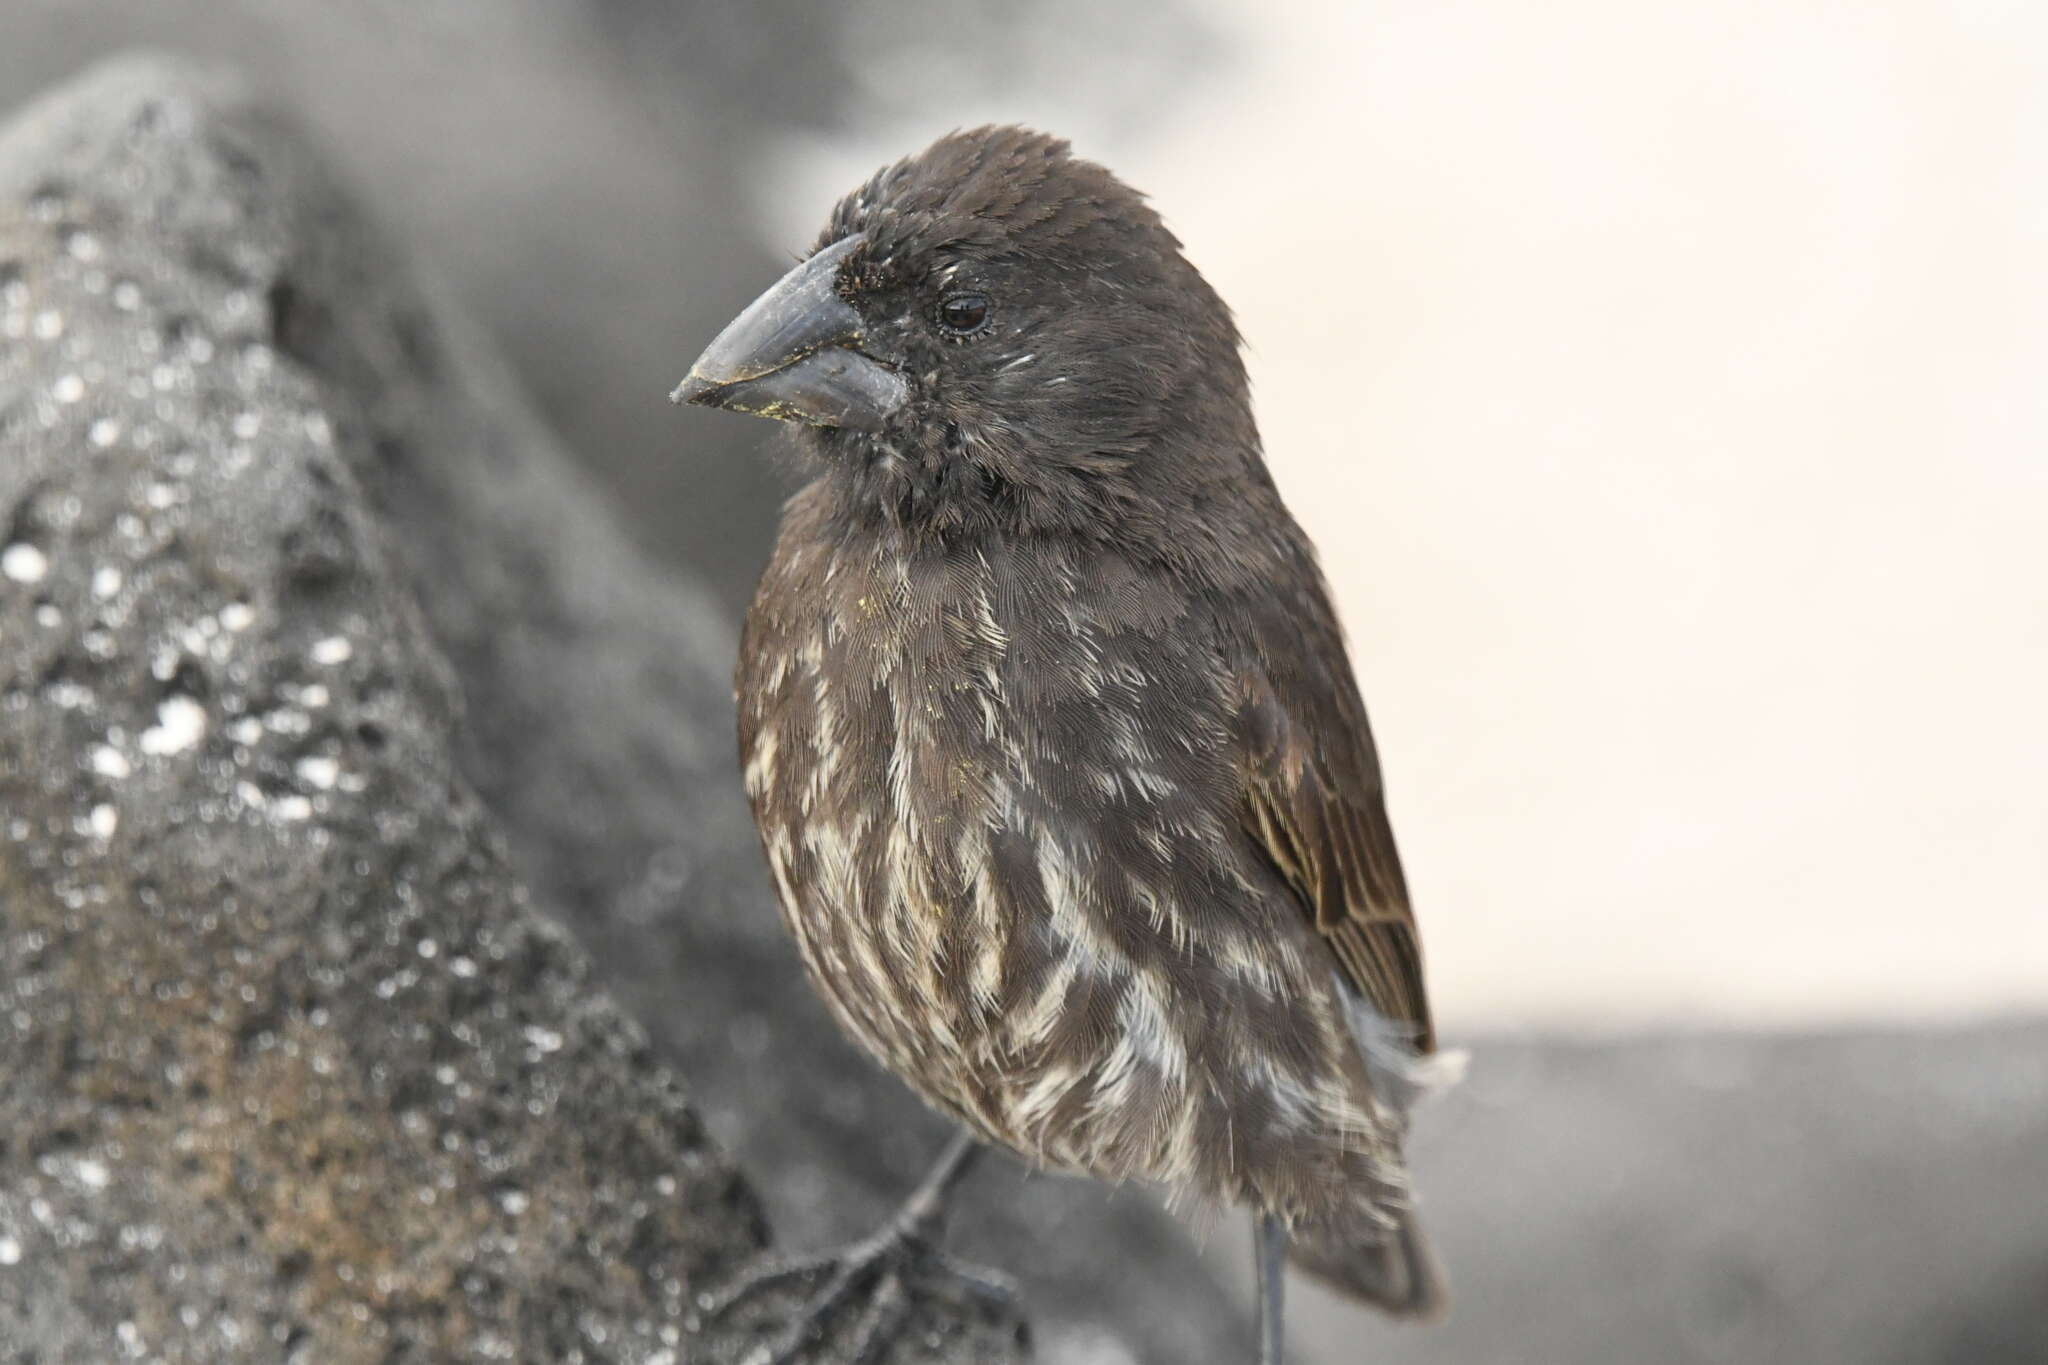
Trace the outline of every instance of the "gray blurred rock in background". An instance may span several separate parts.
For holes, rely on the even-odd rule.
[[[2048,1360],[2048,1024],[2037,1021],[1966,1029],[1809,1035],[1666,1037],[1603,1042],[1479,1039],[1468,1080],[1423,1116],[1414,1147],[1424,1207],[1452,1274],[1453,1312],[1444,1325],[1416,1331],[1378,1321],[1303,1285],[1302,1359],[1394,1365],[1640,1365],[2027,1365]],[[1226,1271],[1245,1259],[1218,1246]]]
[[[700,119],[688,72],[656,89],[628,84],[589,7],[532,0],[371,0],[343,5],[242,0],[29,0],[0,7],[0,104],[10,106],[111,51],[142,44],[232,65],[298,109],[386,218],[446,271],[455,290],[496,336],[547,415],[619,497],[643,543],[722,567],[722,589],[736,592],[772,521],[776,483],[741,433],[679,422],[663,400],[679,355],[720,323],[749,280],[774,271],[746,213],[744,146],[709,108]],[[702,56],[713,64],[727,26],[712,26]]]

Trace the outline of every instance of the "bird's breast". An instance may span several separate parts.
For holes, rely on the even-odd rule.
[[[850,1031],[933,1100],[980,1130],[1050,1164],[1170,1181],[1197,1180],[1197,1153],[1233,1149],[1250,1159],[1259,1125],[1219,1136],[1200,1127],[1219,1120],[1189,1095],[1266,1086],[1265,1121],[1344,1130],[1309,1080],[1273,1082],[1244,1050],[1255,1038],[1290,1047],[1308,1072],[1335,1072],[1335,1038],[1297,909],[1278,915],[1271,885],[1247,862],[1225,722],[1228,703],[1200,622],[1147,594],[1118,568],[1032,567],[1028,584],[1003,563],[980,555],[964,562],[816,574],[750,621],[740,688],[747,785],[785,912],[816,984]]]

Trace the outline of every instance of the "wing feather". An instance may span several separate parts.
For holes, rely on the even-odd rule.
[[[1243,825],[1295,893],[1334,954],[1345,978],[1382,1017],[1412,1030],[1415,1044],[1424,1053],[1435,1050],[1434,1030],[1423,978],[1419,936],[1385,804],[1373,738],[1320,582],[1303,612],[1284,626],[1284,653],[1276,632],[1264,632],[1238,660],[1242,747]]]

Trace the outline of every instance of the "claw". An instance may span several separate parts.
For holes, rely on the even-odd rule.
[[[743,1365],[793,1365],[851,1301],[865,1296],[854,1321],[850,1347],[831,1357],[855,1365],[872,1365],[903,1332],[920,1300],[949,1303],[987,1324],[1012,1324],[1019,1344],[1028,1350],[1028,1336],[1013,1287],[999,1276],[954,1262],[934,1247],[948,1197],[981,1150],[974,1138],[963,1131],[955,1136],[924,1181],[878,1234],[829,1254],[768,1262],[748,1271],[704,1307],[703,1321],[718,1322],[747,1300],[787,1282],[824,1277],[790,1320],[744,1356]]]
[[[912,1306],[900,1277],[888,1276],[881,1283],[858,1325],[849,1359],[855,1365],[868,1365],[872,1361],[880,1359],[879,1348],[884,1348],[901,1330]]]
[[[796,1365],[809,1347],[858,1301],[862,1299],[844,1354],[832,1357],[857,1365],[871,1365],[902,1332],[917,1299],[937,1299],[966,1309],[978,1317],[1012,1319],[1019,1317],[1015,1292],[1002,1278],[942,1256],[897,1224],[882,1233],[835,1252],[768,1263],[754,1268],[723,1290],[703,1311],[707,1322],[722,1320],[747,1301],[793,1281],[826,1277],[781,1328],[743,1357],[743,1365]]]

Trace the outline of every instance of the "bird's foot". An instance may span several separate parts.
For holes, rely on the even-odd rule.
[[[832,1252],[757,1265],[724,1289],[706,1309],[705,1320],[737,1326],[740,1310],[787,1286],[801,1285],[808,1293],[786,1321],[762,1315],[753,1326],[769,1333],[739,1358],[743,1365],[795,1365],[800,1361],[830,1361],[847,1365],[872,1365],[903,1332],[917,1303],[936,1301],[951,1304],[971,1320],[1007,1325],[1023,1323],[1015,1290],[1002,1276],[957,1262],[934,1249],[920,1232],[900,1219],[873,1236]]]

